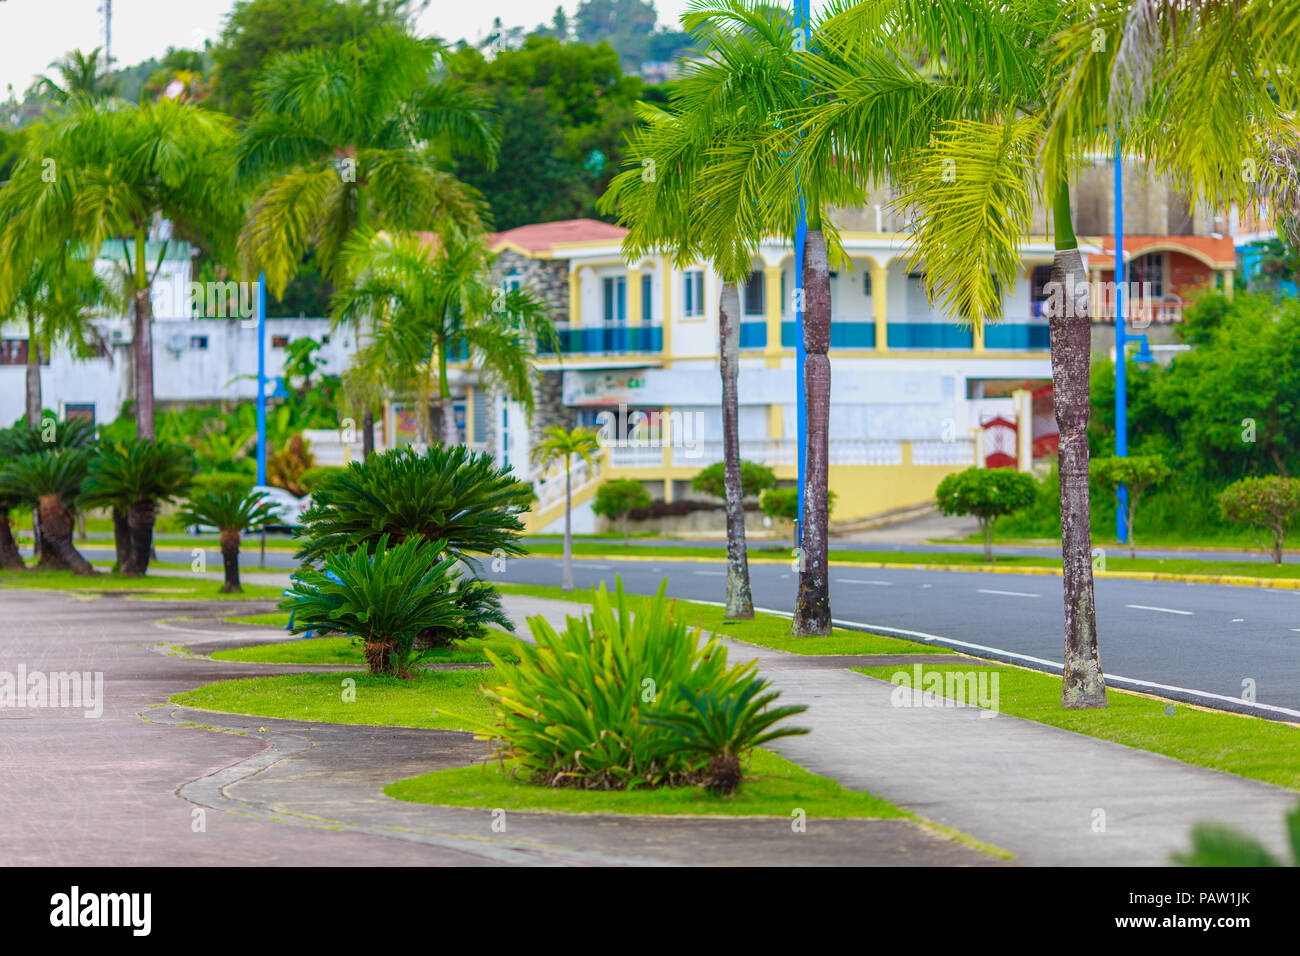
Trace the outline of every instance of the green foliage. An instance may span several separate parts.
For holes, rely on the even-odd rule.
[[[635,509],[648,507],[653,500],[641,481],[634,479],[614,479],[605,482],[599,486],[592,504],[593,512],[600,516],[621,521],[626,542],[626,522],[629,512]]]
[[[60,448],[49,452],[30,452],[6,459],[0,466],[0,498],[35,506],[44,497],[51,496],[59,499],[65,509],[72,509],[85,479],[90,459],[90,450],[82,448]]]
[[[279,608],[293,613],[292,630],[354,635],[365,643],[367,665],[372,673],[406,674],[412,662],[412,648],[417,634],[428,629],[446,629],[464,637],[479,636],[489,622],[511,631],[513,626],[501,609],[499,596],[490,586],[473,578],[463,583],[456,568],[459,559],[449,554],[446,542],[412,538],[390,548],[388,535],[381,535],[371,552],[365,549],[328,554],[321,570],[307,568],[297,573],[289,593]]]
[[[209,492],[220,493],[225,492],[238,493],[240,497],[247,495],[255,485],[255,476],[228,472],[201,472],[193,475],[192,486],[196,492]]]
[[[1251,836],[1221,825],[1201,823],[1192,829],[1192,846],[1189,852],[1175,854],[1170,861],[1177,865],[1202,867],[1215,866],[1235,867],[1278,866],[1300,866],[1300,804],[1285,817],[1291,853],[1291,861],[1287,863],[1276,858],[1261,844]]]
[[[938,509],[945,515],[971,515],[977,518],[983,535],[986,559],[992,560],[992,535],[993,525],[999,517],[1030,506],[1037,500],[1038,484],[1031,475],[1008,468],[987,469],[974,467],[949,475],[941,481],[936,491]]]
[[[313,466],[303,471],[299,478],[299,482],[306,490],[306,494],[312,494],[321,483],[327,478],[343,474],[346,470],[346,466]]]
[[[1300,479],[1272,476],[1263,478],[1244,478],[1230,485],[1219,494],[1218,501],[1226,517],[1231,521],[1249,526],[1253,534],[1260,532],[1269,536],[1275,563],[1281,564],[1283,544],[1288,531],[1292,529],[1300,512]]]
[[[63,449],[88,447],[95,439],[95,429],[87,419],[79,418],[57,420],[52,412],[43,413],[42,421],[34,428],[28,428],[25,416],[8,429],[0,429],[0,455],[9,456],[36,454]]]
[[[730,720],[742,732],[692,736],[697,730],[670,726],[662,719],[673,714],[687,715],[692,709],[685,694],[698,701],[707,692],[717,701],[752,701],[751,687],[762,683],[755,674],[756,662],[728,667],[726,650],[715,641],[706,642],[675,613],[664,583],[654,598],[632,606],[620,583],[613,601],[603,587],[595,594],[591,613],[583,619],[570,618],[564,631],[558,633],[540,616],[529,620],[535,646],[520,643],[518,667],[504,664],[491,653],[499,683],[485,690],[499,721],[491,732],[501,758],[517,760],[522,773],[538,784],[594,789],[619,789],[695,783],[704,779],[711,744],[704,741],[707,735],[742,745],[757,721]],[[738,705],[724,702],[720,707],[734,713]]]
[[[757,497],[766,490],[775,487],[776,481],[775,475],[771,468],[742,459],[740,463],[742,495],[748,498]],[[725,462],[717,462],[703,469],[691,481],[693,490],[718,498],[725,498]]]
[[[82,503],[94,507],[125,507],[140,501],[162,502],[178,498],[187,491],[193,478],[193,461],[185,448],[172,443],[133,439],[119,442],[100,442],[89,462],[87,476],[82,488]]]
[[[544,467],[560,461],[566,472],[570,469],[575,458],[579,458],[591,465],[593,456],[600,448],[598,433],[595,429],[580,426],[567,430],[557,424],[542,431],[542,439],[533,445],[531,457],[534,464]]]
[[[760,508],[766,516],[777,520],[794,521],[799,520],[798,509],[798,487],[773,487],[764,492],[760,501]],[[828,492],[828,515],[832,513],[836,496],[835,492]]]
[[[193,493],[180,512],[181,520],[188,524],[210,525],[222,532],[243,533],[276,522],[276,511],[274,505],[261,493],[242,493],[236,491],[202,491]]]
[[[378,453],[322,480],[312,496],[312,507],[304,514],[303,545],[297,556],[304,561],[317,562],[334,553],[373,548],[385,534],[397,542],[412,538],[442,542],[451,556],[474,563],[472,555],[502,553],[513,557],[525,553],[518,539],[524,530],[519,516],[527,507],[517,483],[509,471],[499,467],[490,455],[471,452],[466,446],[449,447],[438,444],[421,454],[405,448]]]

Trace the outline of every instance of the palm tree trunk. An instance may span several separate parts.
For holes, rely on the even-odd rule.
[[[131,563],[131,547],[130,528],[126,509],[114,505],[111,510],[114,532],[116,571],[125,574]]]
[[[41,534],[43,539],[42,561],[60,568],[70,570],[79,575],[92,575],[96,573],[90,564],[77,550],[73,542],[74,521],[58,495],[44,495],[39,502]]]
[[[828,354],[831,312],[829,269],[824,237],[820,229],[809,228],[805,242],[803,269],[806,419],[805,498],[802,519],[799,584],[791,633],[795,636],[829,635],[832,628],[829,596],[828,551],[828,442],[831,372]]]
[[[561,591],[571,591],[575,588],[572,571],[571,528],[571,474],[569,462],[566,456],[565,469],[565,510]]]
[[[134,291],[136,356],[136,413],[137,435],[140,439],[155,439],[152,334],[152,308],[148,287]]]
[[[447,368],[446,349],[445,341],[439,348],[439,377],[440,403],[442,422],[442,441],[446,446],[451,447],[459,444],[459,436],[455,421],[454,403],[450,394]]]
[[[40,371],[40,349],[36,338],[34,318],[28,317],[28,341],[26,367],[26,408],[27,424],[29,429],[39,429],[43,410],[42,386]]]
[[[8,508],[4,508],[0,515],[0,569],[9,570],[21,569],[25,566],[13,535]]]
[[[1062,706],[1071,709],[1102,708],[1107,705],[1106,688],[1099,660],[1091,555],[1088,424],[1090,401],[1091,324],[1087,299],[1070,295],[1071,290],[1087,287],[1087,274],[1073,233],[1068,186],[1062,182],[1054,199],[1056,246],[1050,277],[1056,288],[1064,290],[1063,307],[1051,311],[1050,326],[1054,408],[1060,437],[1058,453],[1064,593],[1065,637]]]
[[[375,452],[374,431],[375,419],[372,411],[367,410],[363,415],[362,428],[363,459],[367,459]]]
[[[754,615],[751,586],[748,566],[742,482],[741,478],[738,413],[739,335],[739,295],[735,282],[727,281],[722,284],[719,311],[720,370],[722,386],[722,411],[724,478],[727,543],[726,618],[752,619]]]
[[[130,539],[128,551],[128,561],[129,569],[122,572],[131,576],[142,576],[146,573],[152,553],[154,528],[156,516],[156,503],[152,500],[141,500],[132,504],[127,511],[127,517]]]
[[[220,542],[225,580],[222,589],[222,593],[243,593],[240,581],[239,562],[240,532],[223,529],[220,533]]]

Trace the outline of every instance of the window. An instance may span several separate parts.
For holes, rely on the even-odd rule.
[[[626,277],[620,276],[618,277],[608,277],[603,280],[604,318],[605,322],[626,322]]]
[[[1148,298],[1163,298],[1164,253],[1152,253],[1135,258],[1129,265],[1129,273],[1126,277],[1126,283],[1139,283],[1139,295]],[[1149,282],[1149,286],[1141,285]]]
[[[683,315],[689,317],[698,317],[705,315],[704,300],[704,276],[702,270],[690,270],[683,273]]]
[[[209,346],[209,340],[207,335],[192,335],[189,340],[189,347],[193,350],[207,350]]]
[[[26,339],[2,339],[0,343],[0,365],[25,365],[27,361],[28,344]]]
[[[289,343],[289,336],[285,335],[276,335],[272,337],[271,342],[272,348],[284,349],[288,347]]]
[[[764,314],[764,295],[765,289],[764,276],[762,272],[756,270],[751,272],[744,288],[744,303],[743,310],[744,314],[752,316],[760,316]]]
[[[94,403],[64,403],[64,417],[65,421],[70,421],[76,419],[82,419],[87,421],[93,426],[96,419],[96,407]]]
[[[653,285],[653,277],[649,274],[643,274],[641,278],[641,286],[640,290],[641,300],[641,310],[642,320],[648,322],[652,321],[653,311],[652,293]]]
[[[503,285],[505,291],[509,292],[519,290],[522,286],[522,277],[517,273],[511,273],[505,277]]]

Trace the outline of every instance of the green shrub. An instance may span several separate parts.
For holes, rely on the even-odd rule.
[[[764,492],[760,501],[760,507],[764,514],[774,519],[784,520],[792,522],[798,520],[798,487],[774,487]],[[828,492],[828,515],[832,512],[836,496],[835,492]]]
[[[641,481],[634,479],[612,479],[601,484],[597,490],[593,503],[593,512],[597,515],[620,521],[625,546],[627,543],[627,520],[629,512],[635,509],[648,507],[653,500]]]
[[[229,472],[209,472],[194,474],[192,481],[192,486],[195,492],[230,493],[237,493],[242,496],[248,494],[256,484],[256,478],[252,475]]]
[[[740,462],[742,497],[755,498],[765,491],[776,486],[776,478],[772,468],[742,459]],[[718,498],[725,498],[725,485],[724,462],[717,462],[703,469],[691,481],[693,490]]]
[[[489,622],[513,631],[513,626],[501,609],[499,595],[487,584],[472,578],[462,582],[456,558],[444,555],[445,543],[413,538],[390,548],[387,534],[374,543],[373,555],[364,549],[326,555],[323,570],[300,569],[280,609],[292,612],[292,630],[351,635],[362,641],[368,670],[372,673],[405,676],[414,660],[413,645],[419,632],[442,629],[464,636],[479,636]]]
[[[526,552],[518,540],[524,528],[519,516],[527,507],[519,482],[488,455],[471,452],[466,446],[447,447],[438,443],[422,454],[404,448],[373,454],[362,462],[354,462],[341,472],[324,477],[312,496],[312,505],[303,516],[303,545],[296,557],[313,563],[332,553],[371,548],[383,535],[400,542],[410,537],[443,542],[450,555],[474,565],[473,554],[521,555]]]
[[[1285,816],[1291,854],[1291,862],[1278,860],[1261,844],[1251,836],[1219,824],[1199,823],[1192,830],[1192,847],[1189,852],[1173,855],[1172,862],[1178,865],[1202,867],[1217,867],[1300,866],[1300,804]]]
[[[501,758],[516,760],[522,773],[535,783],[591,789],[615,789],[709,783],[711,758],[753,747],[766,729],[759,717],[743,715],[766,685],[756,676],[756,662],[727,667],[726,650],[676,618],[664,583],[654,598],[628,600],[620,581],[614,599],[602,588],[595,593],[591,614],[582,619],[570,618],[564,631],[558,633],[540,616],[528,620],[536,645],[520,645],[518,666],[507,665],[487,651],[497,668],[498,684],[485,690],[500,721],[491,732]],[[721,710],[744,717],[730,721],[740,731],[719,733],[702,730],[688,718],[699,709],[691,703],[703,701],[706,715]],[[674,723],[673,714],[689,719]]]
[[[977,519],[984,539],[984,552],[987,560],[992,561],[992,533],[994,524],[999,517],[1032,505],[1037,498],[1038,484],[1031,475],[1008,468],[971,468],[946,476],[935,491],[938,509],[945,515],[971,515]]]
[[[1271,476],[1263,478],[1244,478],[1228,486],[1219,496],[1219,504],[1228,519],[1249,526],[1253,537],[1262,532],[1268,539],[1259,543],[1271,550],[1275,564],[1281,565],[1285,537],[1300,515],[1300,479]]]
[[[299,484],[304,488],[307,494],[314,494],[318,486],[327,478],[343,474],[347,470],[345,466],[313,466],[302,472],[298,479]]]
[[[1125,522],[1131,557],[1136,559],[1135,520],[1138,502],[1146,491],[1164,482],[1171,472],[1162,456],[1153,455],[1140,456],[1111,457],[1093,458],[1090,462],[1090,478],[1093,483],[1113,497],[1120,486],[1126,487],[1127,503]]]

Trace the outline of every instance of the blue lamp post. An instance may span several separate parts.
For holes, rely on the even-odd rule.
[[[1123,168],[1121,147],[1117,141],[1115,155],[1114,184],[1115,255],[1115,335],[1116,349],[1115,372],[1115,406],[1116,456],[1127,457],[1126,344],[1128,338],[1125,329],[1124,305],[1125,269],[1123,254]],[[1127,514],[1127,487],[1121,484],[1117,489],[1117,540],[1123,544],[1128,541]]]
[[[265,273],[261,272],[258,281],[257,309],[258,347],[257,393],[256,402],[257,434],[257,485],[262,486],[266,485],[267,444],[266,439],[266,405],[267,401],[266,388],[267,384],[265,362],[266,337],[265,292]]]
[[[802,547],[802,517],[804,513],[806,482],[806,404],[804,368],[806,355],[803,326],[804,318],[803,267],[807,230],[807,220],[803,194],[800,189],[795,235],[794,302],[796,361],[797,483],[796,547]],[[794,0],[795,31],[802,31],[805,49],[810,41],[810,23],[809,0]]]

